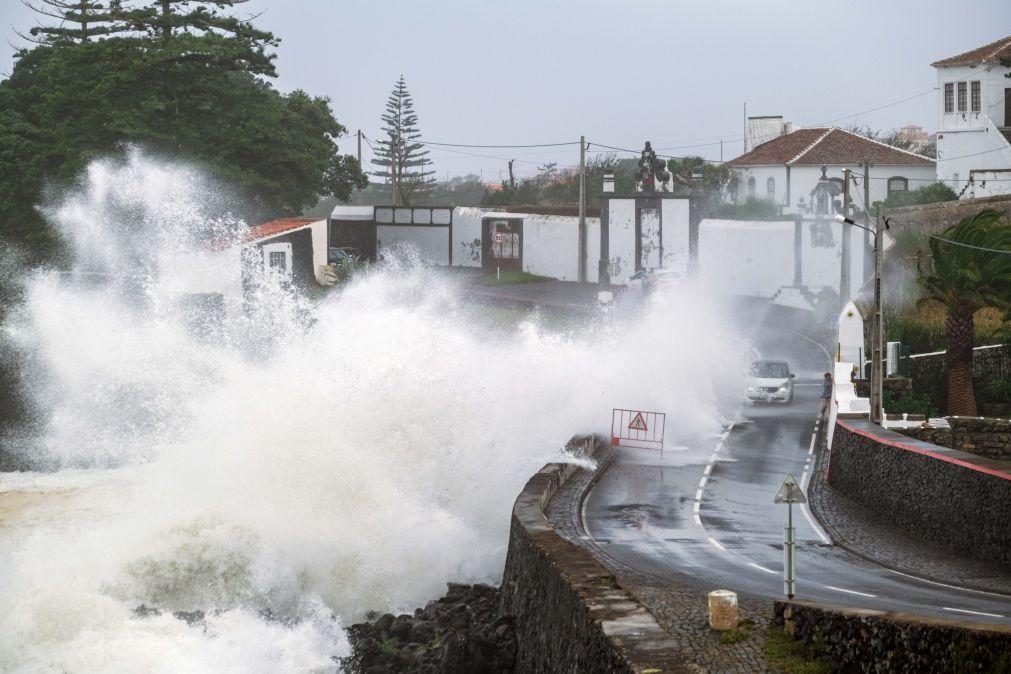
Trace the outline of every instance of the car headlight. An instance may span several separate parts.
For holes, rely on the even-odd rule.
[[[786,392],[790,389],[789,388],[787,384],[784,384],[779,387],[779,392]]]
[[[748,392],[757,392],[757,388],[753,386],[748,386],[747,389]]]

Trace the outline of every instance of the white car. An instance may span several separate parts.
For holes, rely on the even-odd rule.
[[[788,362],[775,360],[759,360],[752,363],[747,389],[747,398],[753,403],[763,402],[772,403],[790,403],[793,399],[794,380],[795,374],[791,373]]]

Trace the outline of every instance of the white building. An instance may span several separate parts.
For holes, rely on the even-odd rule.
[[[970,51],[931,64],[937,71],[938,94],[937,105],[938,128],[937,147],[937,179],[951,186],[964,198],[1011,193],[1011,79],[1007,78],[1011,68],[1004,64],[1011,63],[1011,36]]]
[[[742,201],[749,198],[767,199],[783,207],[783,213],[808,212],[816,214],[831,214],[831,203],[812,203],[815,188],[823,174],[842,185],[843,169],[848,168],[858,175],[858,186],[851,185],[852,205],[863,210],[863,175],[867,170],[869,177],[869,203],[884,200],[891,192],[913,189],[935,181],[935,162],[930,158],[885,144],[845,130],[833,127],[820,127],[792,130],[789,124],[781,124],[783,134],[757,145],[752,150],[726,163],[735,170],[736,176],[729,189],[729,198],[733,201]]]

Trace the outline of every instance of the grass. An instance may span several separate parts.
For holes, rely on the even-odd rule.
[[[939,304],[932,302],[922,306],[910,308],[897,316],[886,317],[887,340],[901,342],[909,348],[910,353],[925,353],[945,350],[947,345],[946,326],[946,310]],[[997,333],[1003,322],[1003,315],[999,310],[988,308],[977,312],[974,317],[975,346],[979,346],[999,343],[1003,341]]]
[[[522,271],[505,271],[497,275],[493,274],[486,277],[485,282],[490,285],[505,285],[529,283],[550,280],[555,280],[550,277],[541,276]]]
[[[748,639],[749,638],[749,634],[743,631],[736,629],[731,629],[721,632],[719,639],[719,643],[722,644],[727,645],[739,643]]]
[[[829,663],[824,660],[813,657],[808,648],[802,643],[795,640],[780,629],[771,629],[768,633],[763,649],[764,656],[769,663],[787,674],[828,674],[831,670]]]

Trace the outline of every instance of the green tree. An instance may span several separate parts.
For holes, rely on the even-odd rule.
[[[394,205],[403,204],[410,205],[413,197],[429,192],[434,182],[434,171],[424,168],[429,164],[428,151],[420,141],[421,134],[418,125],[418,118],[413,107],[413,100],[406,86],[405,79],[402,74],[388,98],[385,113],[381,116],[385,137],[377,143],[372,163],[381,168],[372,174],[389,181],[393,184]]]
[[[125,18],[120,0],[110,0],[107,5],[93,0],[38,0],[35,4],[22,0],[26,6],[38,14],[59,21],[58,25],[39,25],[31,28],[28,35],[20,34],[27,40],[41,44],[54,44],[62,42],[84,42],[104,36],[131,30]]]
[[[21,51],[10,78],[0,83],[0,226],[0,238],[24,245],[37,257],[52,253],[52,237],[36,212],[47,186],[57,189],[70,183],[93,158],[122,152],[128,145],[140,146],[163,158],[185,160],[203,166],[209,173],[230,183],[245,198],[243,215],[252,220],[299,213],[325,194],[347,201],[353,188],[368,184],[355,158],[340,153],[335,141],[346,132],[333,115],[328,99],[298,91],[280,95],[264,77],[271,56],[264,54],[265,62],[249,55],[268,44],[262,37],[233,38],[222,32],[175,27],[167,42],[157,35],[118,36],[78,42],[66,40]]]
[[[986,209],[945,230],[940,239],[931,237],[929,244],[931,255],[929,268],[920,267],[920,279],[924,292],[921,303],[937,302],[946,308],[947,349],[946,353],[948,384],[947,401],[948,413],[952,415],[977,416],[977,410],[972,379],[975,313],[984,307],[1011,310],[1011,228],[997,211]]]

